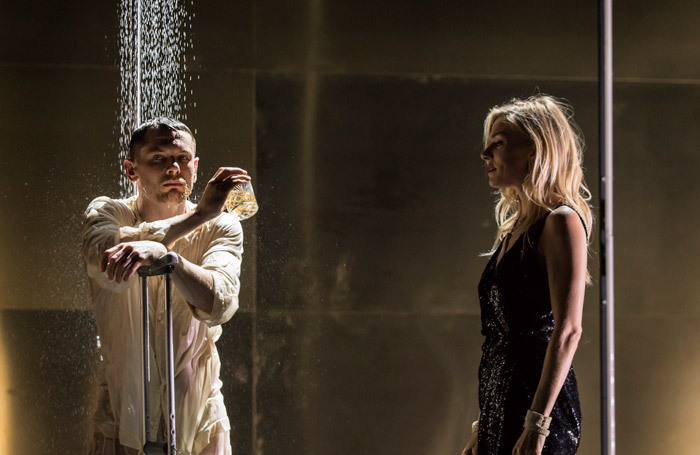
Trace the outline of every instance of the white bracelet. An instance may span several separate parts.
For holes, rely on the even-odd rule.
[[[473,422],[471,427],[472,431],[472,433],[478,432],[478,427],[479,421],[477,420]]]
[[[546,437],[550,434],[549,427],[551,423],[552,418],[531,410],[528,410],[525,419],[523,427],[528,430],[533,431]]]

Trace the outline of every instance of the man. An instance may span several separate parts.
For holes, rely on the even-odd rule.
[[[179,262],[172,274],[174,286],[173,315],[176,425],[178,450],[180,455],[227,455],[231,453],[229,433],[230,427],[221,392],[220,363],[215,344],[222,332],[220,325],[230,319],[238,306],[239,279],[243,238],[241,226],[236,216],[221,212],[228,193],[236,185],[251,180],[245,171],[238,168],[220,168],[208,183],[198,205],[187,201],[196,178],[198,159],[195,155],[195,139],[187,126],[170,118],[159,118],[142,124],[132,135],[128,159],[123,160],[127,178],[138,185],[138,196],[117,200],[100,196],[91,202],[85,213],[82,250],[90,283],[96,324],[102,345],[101,385],[97,410],[94,417],[95,431],[92,454],[138,454],[144,443],[142,432],[142,383],[141,294],[136,272],[140,266],[148,265],[170,250],[177,254]],[[164,416],[167,409],[165,358],[164,278],[149,278],[149,304],[151,324],[150,438],[164,433]]]

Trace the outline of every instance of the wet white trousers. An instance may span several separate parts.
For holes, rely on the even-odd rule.
[[[120,444],[118,439],[108,438],[96,431],[93,440],[90,455],[139,455],[139,450],[126,447]],[[229,430],[212,435],[209,442],[201,452],[193,455],[232,455],[232,447],[231,449]]]

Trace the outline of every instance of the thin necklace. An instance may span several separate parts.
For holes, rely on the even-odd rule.
[[[517,229],[518,225],[519,225],[520,219],[517,219],[510,231],[507,234],[505,238],[503,251],[501,255],[500,254],[501,258],[508,250],[509,244],[512,237],[513,232]]]

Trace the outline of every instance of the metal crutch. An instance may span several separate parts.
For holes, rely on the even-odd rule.
[[[145,455],[175,455],[177,451],[176,446],[174,389],[174,364],[172,326],[172,292],[171,273],[179,261],[175,253],[169,252],[154,262],[151,266],[138,268],[138,274],[141,278],[142,286],[142,322],[143,344],[143,402],[144,412],[143,421],[145,441],[143,450]],[[149,407],[148,388],[150,380],[150,369],[149,360],[150,356],[149,335],[149,305],[147,280],[149,276],[158,276],[165,275],[166,285],[166,341],[167,355],[166,359],[168,402],[168,437],[167,443],[153,442],[149,441]]]

